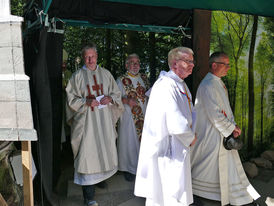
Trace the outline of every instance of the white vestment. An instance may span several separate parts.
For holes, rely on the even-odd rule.
[[[123,110],[123,106],[121,100],[121,93],[114,79],[108,70],[105,69],[98,66],[94,72],[85,67],[75,72],[70,79],[66,88],[67,96],[67,120],[70,125],[71,123],[71,143],[74,156],[75,178],[75,183],[83,185],[88,185],[95,184],[113,175],[117,170],[117,163],[118,165],[116,145],[115,142],[117,135],[115,128],[115,124]],[[97,107],[92,108],[86,105],[86,98],[89,94],[87,85],[89,85],[91,95],[95,97],[103,95],[111,96],[113,100],[113,104],[109,104],[105,107],[100,109]]]
[[[243,169],[237,150],[226,150],[223,145],[223,138],[229,136],[235,128],[236,123],[230,106],[226,87],[220,78],[209,72],[198,87],[195,103],[196,118],[195,131],[197,134],[197,141],[191,149],[192,179],[192,185],[194,194],[205,198],[220,201],[222,205],[230,204],[233,205],[241,205],[250,203],[259,196],[252,186],[250,184]]]
[[[192,111],[191,95],[184,81],[177,76],[172,70],[161,76],[155,83],[152,89],[146,112],[139,157],[135,185],[135,195],[147,198],[146,206],[185,206],[191,204],[193,201],[190,166],[190,160],[189,147],[195,136],[191,129],[192,121]]]
[[[130,106],[124,103],[125,110],[120,118],[119,126],[118,131],[118,169],[121,171],[126,171],[132,174],[136,174],[138,159],[140,144],[139,138],[137,134],[135,124]],[[134,91],[141,86],[147,90],[146,86],[142,79],[140,75],[135,76],[127,75],[125,76],[131,80]],[[145,114],[147,103],[147,97],[143,95],[145,97],[141,97],[141,95],[137,95],[137,100],[142,110],[143,118]],[[122,93],[122,97],[127,97],[127,93],[120,77],[117,80],[117,84]]]

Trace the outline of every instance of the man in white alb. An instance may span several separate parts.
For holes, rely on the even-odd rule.
[[[228,55],[222,52],[215,52],[209,58],[210,71],[201,82],[198,88],[195,103],[196,118],[195,131],[197,134],[197,143],[191,148],[192,180],[193,193],[198,196],[213,200],[221,201],[222,205],[230,204],[231,205],[245,205],[253,202],[259,196],[248,180],[243,169],[237,150],[226,150],[223,145],[223,138],[228,136],[233,133],[233,137],[238,137],[241,133],[241,129],[237,126],[230,106],[226,86],[220,78],[226,76],[230,68]]]
[[[138,159],[141,137],[143,127],[144,117],[146,109],[147,103],[147,98],[145,94],[149,87],[148,82],[146,75],[139,73],[140,67],[140,60],[138,54],[130,54],[126,59],[126,66],[127,72],[116,80],[119,88],[122,93],[122,101],[124,105],[125,110],[120,118],[119,126],[118,131],[118,160],[119,170],[124,172],[125,179],[128,181],[132,181],[134,180],[137,168]]]
[[[189,155],[190,146],[194,144],[196,139],[194,132],[192,130],[192,103],[190,91],[183,80],[191,74],[194,66],[193,53],[191,49],[184,47],[178,47],[170,51],[168,55],[168,63],[170,71],[161,75],[152,87],[146,112],[137,170],[135,186],[135,195],[146,198],[146,206],[183,206],[191,204],[193,201],[190,166],[190,153]]]
[[[74,177],[74,183],[82,185],[84,201],[86,205],[93,206],[98,205],[94,199],[95,184],[99,183],[115,174],[118,168],[117,152],[115,142],[117,135],[115,128],[116,123],[123,110],[123,105],[121,99],[121,93],[113,77],[109,71],[97,65],[97,51],[95,45],[90,45],[83,48],[82,54],[85,64],[82,68],[75,72],[70,79],[66,88],[67,96],[67,120],[71,127],[71,143],[74,156],[74,166],[75,170]]]

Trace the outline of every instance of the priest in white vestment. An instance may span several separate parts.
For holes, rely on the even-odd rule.
[[[118,133],[118,167],[119,171],[123,171],[126,181],[133,181],[135,177],[137,168],[138,158],[141,138],[146,108],[148,99],[145,93],[149,88],[149,84],[146,75],[139,73],[140,67],[140,60],[138,54],[130,54],[126,59],[126,67],[127,71],[124,75],[120,76],[117,80],[117,84],[122,94],[122,101],[124,105],[125,110],[120,118]]]
[[[245,205],[253,202],[253,199],[257,199],[259,196],[248,180],[243,169],[239,155],[237,150],[226,150],[223,145],[223,138],[228,136],[233,133],[234,137],[238,137],[242,132],[236,123],[230,105],[227,90],[221,78],[227,75],[229,68],[229,58],[226,53],[218,52],[211,54],[209,61],[210,67],[210,71],[201,82],[198,88],[195,103],[196,118],[195,131],[197,134],[197,143],[191,148],[192,180],[193,193],[198,196],[212,200],[221,201],[222,205],[230,204],[231,205]]]
[[[70,79],[66,88],[67,96],[67,120],[71,127],[71,143],[74,156],[74,166],[75,170],[74,177],[74,183],[82,185],[84,200],[86,205],[98,205],[94,199],[94,185],[110,177],[115,174],[118,168],[118,163],[116,146],[115,142],[117,135],[115,128],[116,123],[123,110],[123,105],[121,99],[121,93],[113,77],[109,71],[97,65],[97,52],[95,44],[84,48],[82,52],[85,64],[82,68],[75,72]]]
[[[192,113],[193,107],[190,92],[184,80],[188,76],[191,74],[194,66],[193,57],[193,51],[185,47],[178,47],[170,51],[168,55],[168,63],[171,71],[162,74],[152,87],[146,112],[139,157],[135,185],[135,195],[146,198],[146,206],[186,206],[192,203],[193,201],[190,165],[190,146],[194,144],[196,139],[194,132],[192,130]]]

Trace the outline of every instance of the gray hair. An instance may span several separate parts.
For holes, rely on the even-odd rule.
[[[89,44],[82,48],[81,53],[83,59],[84,59],[86,51],[90,49],[93,49],[97,54],[97,49],[96,44],[92,43],[90,44]]]
[[[219,52],[215,52],[210,55],[209,60],[209,65],[211,69],[213,63],[219,60],[219,58],[223,57],[228,58],[228,55],[224,52],[223,52],[217,51]]]
[[[170,69],[171,69],[173,60],[178,60],[181,56],[182,53],[184,53],[192,55],[194,54],[193,50],[187,47],[179,47],[175,48],[169,51],[168,56],[168,64]]]
[[[126,59],[126,62],[124,63],[128,64],[130,60],[130,59],[134,58],[138,58],[140,60],[139,56],[135,53],[131,53],[133,54],[128,55]]]

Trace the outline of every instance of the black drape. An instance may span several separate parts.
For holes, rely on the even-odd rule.
[[[176,27],[180,25],[185,26],[189,20],[192,14],[192,10],[186,10],[175,8],[155,6],[136,5],[127,3],[107,2],[99,0],[83,0],[79,1],[71,0],[56,0],[52,2],[49,12],[49,17],[56,17],[68,19],[79,20],[87,20],[93,24],[103,24],[107,23],[112,24],[124,24],[153,25],[172,26]]]
[[[62,72],[61,68],[62,60],[62,54],[63,34],[48,33],[46,28],[44,28],[26,36],[25,35],[24,42],[25,72],[30,78],[31,101],[32,105],[34,126],[37,131],[38,137],[38,141],[33,143],[33,155],[38,171],[38,176],[35,178],[34,187],[35,198],[39,197],[42,198],[42,190],[44,190],[48,201],[54,205],[53,190],[54,187],[57,182],[60,172],[60,152],[61,136],[62,114]],[[42,188],[38,186],[42,184]]]

